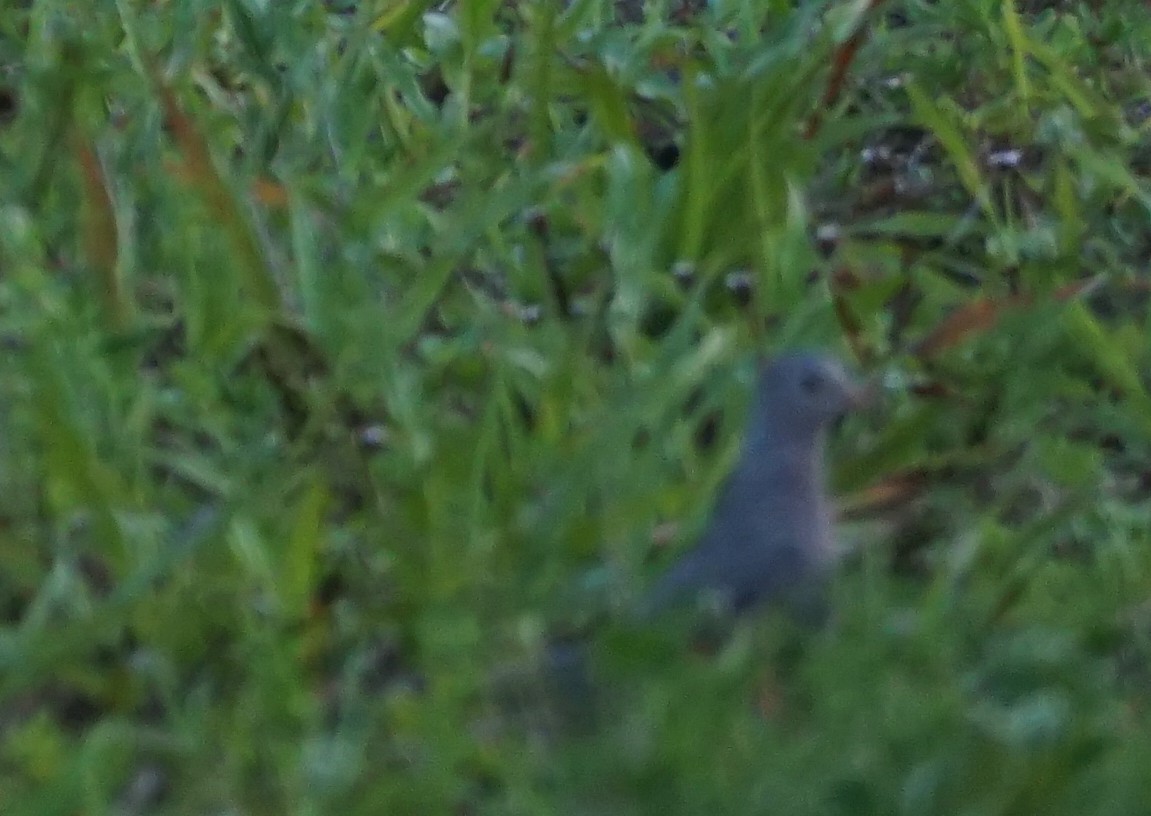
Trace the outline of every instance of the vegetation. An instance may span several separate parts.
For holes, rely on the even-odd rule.
[[[662,0],[546,2],[13,0],[0,8],[0,803],[3,814],[450,813],[1116,814],[1146,811],[1151,570],[1148,259],[1151,255],[1151,13],[1138,2]],[[881,398],[838,430],[831,449],[850,553],[834,589],[835,622],[800,638],[769,613],[702,655],[671,635],[617,631],[617,612],[698,528],[738,443],[739,418],[754,356],[797,344],[831,348],[875,381]],[[592,636],[598,700],[562,699],[531,667],[554,637]]]

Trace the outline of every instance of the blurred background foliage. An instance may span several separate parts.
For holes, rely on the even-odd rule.
[[[1151,11],[1135,2],[647,0],[504,1],[12,0],[0,10],[0,804],[5,814],[364,813],[1139,813],[1151,798],[1147,730],[1151,583],[1148,257],[1151,246]],[[617,631],[612,616],[697,529],[732,457],[754,358],[794,344],[833,349],[873,380],[882,398],[836,433],[832,450],[848,555],[835,591],[836,622],[796,648],[786,623],[765,615],[707,656],[649,633]],[[528,668],[509,706],[505,681],[556,637],[592,633],[606,701],[575,701],[557,725],[554,694]]]

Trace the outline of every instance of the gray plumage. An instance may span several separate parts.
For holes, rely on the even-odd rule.
[[[778,357],[761,371],[750,409],[740,459],[721,490],[705,532],[695,547],[680,558],[652,587],[641,606],[641,617],[651,617],[675,603],[698,599],[701,594],[714,595],[724,608],[737,613],[751,606],[777,601],[806,605],[835,557],[832,506],[826,491],[823,462],[825,432],[828,425],[858,402],[859,390],[838,362],[814,353],[792,353]]]
[[[675,604],[687,604],[707,595],[720,602],[720,612],[739,613],[760,604],[779,603],[800,621],[814,622],[823,616],[822,582],[836,558],[832,507],[826,490],[823,463],[825,430],[834,420],[858,403],[862,394],[839,363],[820,354],[791,352],[772,361],[761,371],[747,418],[739,461],[720,491],[705,531],[695,546],[675,562],[650,589],[639,605],[639,621],[649,622]],[[573,714],[568,721],[583,722],[594,707],[595,691],[586,643],[579,640],[553,644],[548,650],[546,675],[554,695]]]

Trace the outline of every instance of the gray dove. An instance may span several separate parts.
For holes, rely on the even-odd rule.
[[[835,557],[833,510],[826,490],[823,463],[825,430],[833,421],[860,402],[862,392],[837,361],[815,353],[795,352],[779,356],[762,370],[754,393],[738,463],[722,488],[703,537],[656,582],[641,604],[641,617],[648,618],[675,603],[710,595],[735,614],[763,603],[784,601],[803,606],[812,596]]]
[[[825,430],[834,420],[861,403],[863,393],[839,363],[828,357],[806,351],[783,354],[762,368],[753,397],[738,464],[725,482],[702,538],[658,579],[638,605],[639,622],[650,622],[673,606],[709,597],[719,601],[721,612],[738,614],[758,605],[779,604],[800,622],[815,623],[823,616],[822,584],[836,558],[832,504],[826,489],[823,463]],[[577,722],[590,707],[596,690],[588,666],[587,642],[578,640],[550,644],[547,658],[549,681],[569,711],[569,720]]]

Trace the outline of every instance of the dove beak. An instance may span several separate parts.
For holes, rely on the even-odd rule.
[[[874,383],[849,380],[843,383],[845,399],[844,413],[865,409],[874,403],[876,389]]]

